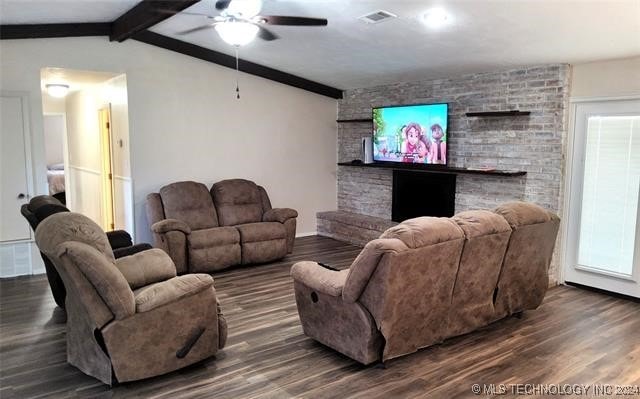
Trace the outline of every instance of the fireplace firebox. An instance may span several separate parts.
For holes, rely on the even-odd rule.
[[[428,173],[416,171],[393,170],[392,216],[392,220],[397,222],[416,217],[425,216],[448,217],[453,216],[455,206],[456,174]]]

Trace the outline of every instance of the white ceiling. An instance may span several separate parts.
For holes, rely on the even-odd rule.
[[[640,0],[353,0],[264,0],[262,15],[277,14],[328,18],[328,27],[269,27],[282,38],[272,42],[257,40],[240,50],[241,58],[343,89],[485,71],[546,63],[575,63],[640,55]],[[0,23],[93,22],[111,20],[135,4],[135,0],[96,1],[92,0],[58,1],[0,0]],[[229,54],[234,54],[232,48],[223,42],[212,29],[180,37],[176,32],[206,23],[206,17],[177,15],[151,28],[155,32]],[[451,14],[451,24],[435,31],[424,24],[420,17],[434,5],[445,8]],[[356,20],[360,16],[381,9],[397,14],[399,18],[372,25]],[[185,11],[211,13],[213,0],[203,0]]]
[[[104,22],[111,22],[141,1],[139,0],[0,0],[0,24],[30,24],[63,23]]]

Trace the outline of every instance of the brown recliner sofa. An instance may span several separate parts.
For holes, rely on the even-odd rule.
[[[507,316],[539,307],[548,286],[548,271],[559,226],[559,217],[534,204],[515,202],[505,204],[492,211],[467,211],[450,218],[423,217],[409,220],[387,230],[377,239],[369,242],[347,270],[334,271],[313,262],[299,262],[292,266],[296,301],[301,322],[306,335],[364,364],[388,360],[440,342],[449,337],[464,334]]]
[[[67,315],[67,361],[82,371],[107,384],[136,380],[159,375],[181,368],[212,356],[225,345],[227,333],[226,322],[218,305],[212,277],[206,274],[191,274],[177,277],[175,266],[169,257],[160,249],[152,249],[116,259],[105,234],[97,224],[81,214],[66,212],[54,214],[42,221],[36,229],[36,244],[53,262],[67,289],[66,307]]]
[[[295,237],[297,212],[288,208],[272,208],[269,198],[264,188],[250,181],[241,179],[231,179],[215,183],[209,191],[204,184],[191,181],[177,182],[162,187],[158,193],[152,193],[147,196],[147,215],[154,237],[154,246],[165,250],[174,261],[179,274],[187,272],[210,272],[220,270],[233,265],[270,262],[282,258],[292,251]]]

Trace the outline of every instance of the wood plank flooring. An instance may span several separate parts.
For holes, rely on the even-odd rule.
[[[553,383],[560,384],[640,384],[640,304],[570,287],[557,287],[549,291],[543,304],[538,310],[525,312],[522,319],[510,318],[496,323],[481,330],[389,362],[387,368],[362,366],[304,336],[298,318],[289,271],[292,263],[301,260],[316,260],[342,268],[348,267],[360,249],[322,236],[297,239],[295,252],[279,263],[234,269],[214,275],[216,288],[229,326],[228,345],[213,358],[174,373],[142,381],[117,385],[111,389],[66,363],[64,314],[56,308],[44,275],[0,280],[0,395],[1,399],[46,397],[139,398],[339,398],[472,397],[471,384]]]

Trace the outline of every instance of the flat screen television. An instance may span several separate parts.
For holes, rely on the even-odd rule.
[[[396,106],[373,108],[373,157],[375,162],[392,162],[443,165],[447,165],[447,153],[448,103],[435,104]]]

